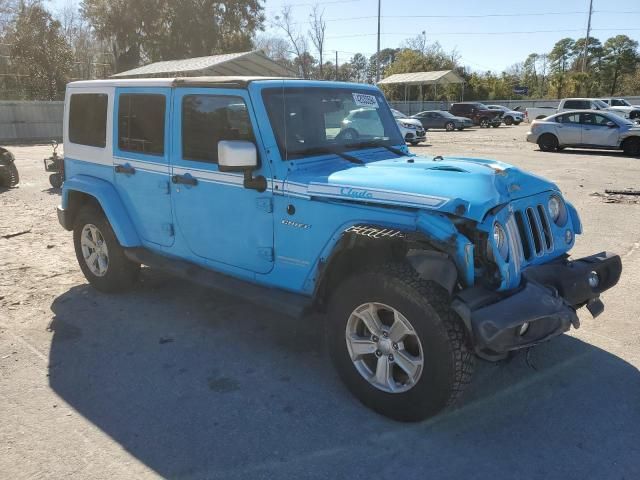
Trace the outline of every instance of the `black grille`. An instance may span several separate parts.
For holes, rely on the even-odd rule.
[[[522,245],[523,255],[526,260],[530,260],[553,250],[553,238],[548,218],[545,209],[541,204],[534,207],[529,207],[522,211],[515,211],[515,218]]]

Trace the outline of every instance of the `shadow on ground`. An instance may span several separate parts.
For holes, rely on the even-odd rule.
[[[567,335],[502,364],[480,364],[462,407],[422,424],[396,424],[365,409],[343,389],[324,353],[320,318],[296,321],[144,268],[142,281],[135,291],[121,296],[105,296],[86,286],[75,287],[56,299],[51,307],[55,315],[49,329],[54,331],[50,362],[50,384],[59,396],[143,463],[166,478],[396,478],[400,467],[403,478],[640,478],[640,377],[637,369],[615,356]]]

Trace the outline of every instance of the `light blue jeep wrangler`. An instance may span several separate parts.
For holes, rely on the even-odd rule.
[[[64,126],[65,180],[58,215],[63,228],[72,231],[78,262],[88,281],[103,293],[128,289],[144,263],[243,297],[256,304],[297,315],[313,310],[326,312],[329,349],[338,371],[350,390],[366,405],[397,420],[418,420],[434,414],[454,402],[471,376],[474,356],[495,360],[579,326],[576,310],[585,305],[594,316],[604,309],[598,295],[616,284],[622,270],[619,256],[603,253],[572,261],[567,255],[582,227],[578,215],[553,183],[498,161],[465,158],[421,157],[409,153],[382,92],[370,85],[261,78],[206,77],[169,79],[110,80],[70,83],[67,89]],[[362,107],[373,110],[375,117],[360,126],[344,128],[343,120]]]

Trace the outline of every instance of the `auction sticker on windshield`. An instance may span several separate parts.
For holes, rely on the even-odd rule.
[[[355,104],[362,107],[377,108],[379,107],[376,97],[372,95],[357,93],[352,93]]]

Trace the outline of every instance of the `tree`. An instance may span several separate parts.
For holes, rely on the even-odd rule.
[[[295,29],[295,24],[293,20],[292,7],[287,5],[283,7],[279,15],[275,17],[274,25],[283,31],[290,45],[291,52],[294,56],[294,63],[298,66],[301,76],[306,79],[310,77],[310,65],[308,61],[310,56],[308,53],[308,46],[306,38]]]
[[[10,51],[11,59],[17,69],[26,75],[23,84],[29,99],[52,100],[61,98],[73,65],[73,56],[71,48],[64,38],[60,23],[56,20],[39,4],[31,6],[22,5],[15,22],[15,29],[11,37],[12,45]]]
[[[356,53],[351,59],[350,62],[352,66],[354,79],[357,82],[362,83],[366,82],[367,76],[368,63],[366,57],[360,53]]]
[[[564,38],[556,43],[550,53],[549,58],[551,62],[552,78],[552,84],[556,90],[558,99],[562,97],[564,93],[565,82],[566,73],[570,66],[571,61],[575,55],[575,43],[573,39],[569,38]]]
[[[179,2],[168,0],[83,0],[81,4],[82,13],[92,26],[98,38],[110,43],[117,72],[137,66],[143,61],[169,60],[241,51],[251,48],[252,38],[257,30],[261,30],[264,19],[260,0],[228,0],[221,2],[214,0],[186,0]]]
[[[618,87],[621,75],[632,74],[636,69],[640,61],[638,53],[638,42],[625,35],[618,35],[607,40],[604,45],[604,68],[608,78],[610,95],[615,95]]]
[[[323,78],[323,58],[326,24],[323,17],[324,11],[320,11],[319,5],[315,4],[312,9],[312,13],[310,15],[310,20],[311,30],[309,31],[309,35],[319,55],[319,70],[320,78]]]

